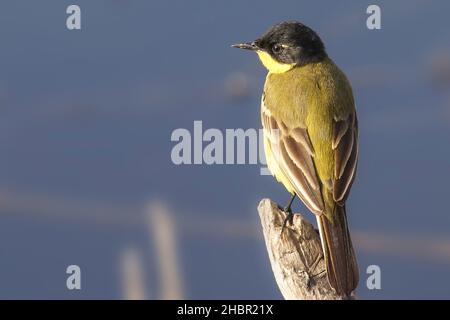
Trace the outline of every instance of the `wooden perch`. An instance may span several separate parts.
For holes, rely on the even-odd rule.
[[[275,279],[282,294],[285,299],[324,300],[349,299],[348,297],[338,296],[328,283],[326,269],[320,238],[318,231],[314,229],[313,225],[300,214],[295,214],[292,226],[289,222],[282,234],[281,231],[283,222],[286,217],[286,213],[279,209],[277,204],[269,199],[262,199],[258,207],[258,210],[262,225],[265,242]]]

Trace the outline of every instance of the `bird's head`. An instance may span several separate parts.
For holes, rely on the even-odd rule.
[[[290,21],[277,24],[272,27],[264,34],[253,42],[243,43],[232,45],[232,47],[255,51],[258,55],[264,66],[272,73],[282,73],[288,71],[296,66],[302,66],[307,64],[321,61],[327,57],[323,42],[317,34],[312,29],[299,22]]]

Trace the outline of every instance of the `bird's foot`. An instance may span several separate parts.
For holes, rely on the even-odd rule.
[[[291,208],[290,205],[286,207],[284,207],[278,206],[280,210],[286,213],[287,213],[287,215],[284,220],[282,226],[281,231],[281,235],[286,228],[288,221],[292,226],[293,222],[294,213],[293,213]]]
[[[297,194],[293,193],[286,207],[282,208],[282,207],[278,205],[278,207],[279,209],[287,214],[286,218],[285,218],[282,226],[281,233],[282,234],[288,222],[292,225],[293,221],[294,214],[293,214],[291,206]]]

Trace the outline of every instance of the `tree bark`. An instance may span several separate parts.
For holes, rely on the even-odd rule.
[[[286,217],[286,213],[279,209],[277,204],[269,199],[262,199],[258,207],[258,210],[262,226],[265,242],[275,279],[282,294],[285,299],[324,300],[329,300],[348,299],[349,297],[340,296],[336,294],[333,288],[328,283],[325,263],[319,234],[312,224],[308,221],[300,214],[296,213],[292,224],[288,223],[281,234],[281,228]]]

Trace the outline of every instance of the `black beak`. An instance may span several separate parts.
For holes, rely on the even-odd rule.
[[[260,48],[256,43],[254,40],[253,42],[249,43],[244,43],[234,44],[230,47],[255,51],[260,49]]]

